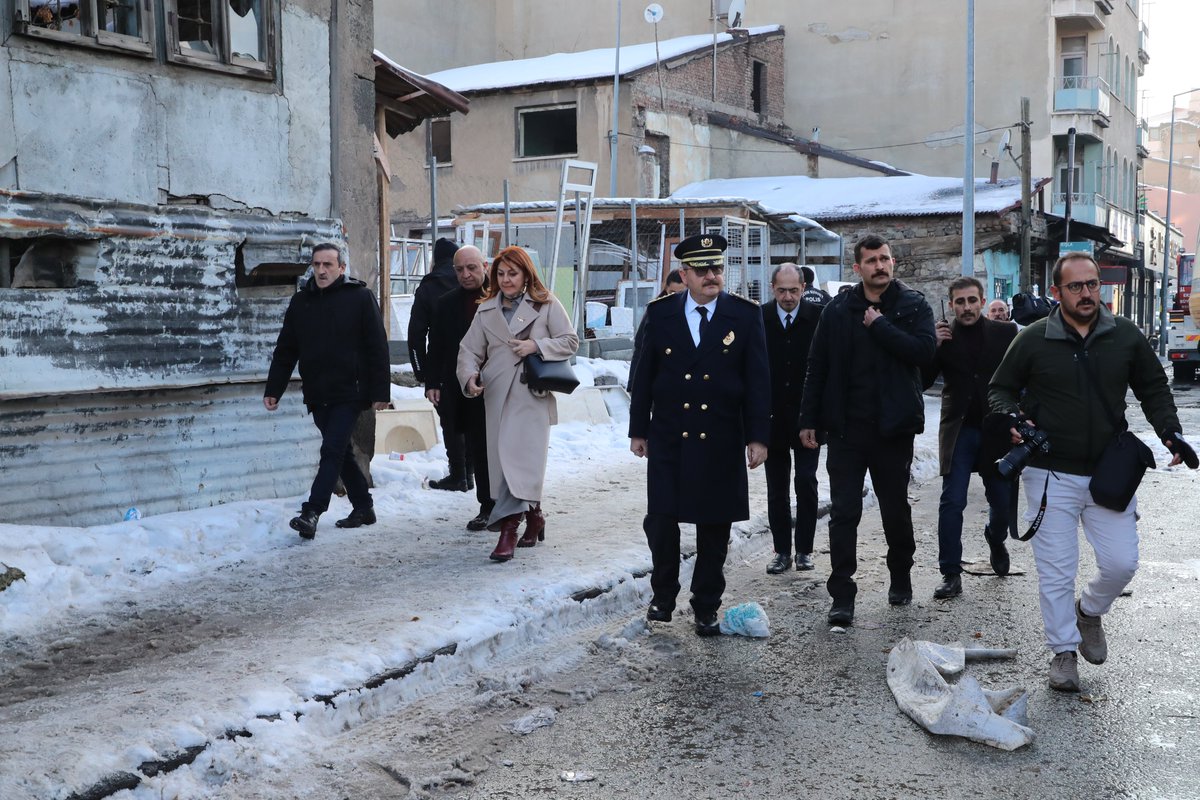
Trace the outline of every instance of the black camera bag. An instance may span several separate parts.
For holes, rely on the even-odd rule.
[[[1105,448],[1095,466],[1089,486],[1092,497],[1096,504],[1111,510],[1122,512],[1129,506],[1147,469],[1157,467],[1151,448],[1129,430],[1125,418],[1118,419],[1106,401],[1091,370],[1086,350],[1082,350],[1079,356],[1084,366],[1085,373],[1092,381],[1098,398],[1117,433]]]

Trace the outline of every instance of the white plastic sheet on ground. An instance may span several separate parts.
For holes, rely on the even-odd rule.
[[[984,658],[1011,657],[1016,651],[1000,650],[965,649],[959,644],[946,646],[924,641],[914,641],[905,637],[893,648],[888,660],[887,681],[901,710],[930,733],[959,736],[1005,750],[1014,750],[1032,742],[1035,733],[1027,725],[1028,690],[1017,687],[996,691],[984,690],[972,676],[964,674],[955,684],[948,683],[943,676],[952,676],[963,672],[967,660]]]

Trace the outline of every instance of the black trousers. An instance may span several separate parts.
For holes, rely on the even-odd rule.
[[[327,509],[339,475],[354,509],[366,509],[374,507],[367,480],[354,457],[351,438],[360,412],[360,404],[356,402],[313,407],[311,411],[314,423],[322,434],[322,442],[317,473],[311,486],[309,500],[305,505],[307,509],[323,514]]]
[[[791,555],[794,534],[795,552],[799,554],[812,554],[814,546],[818,501],[818,484],[816,474],[820,453],[820,449],[808,449],[798,444],[793,447],[768,448],[768,460],[764,464],[767,487],[768,520],[774,543],[775,553]],[[796,497],[794,527],[790,500],[793,456],[795,461],[794,488]]]
[[[691,586],[691,605],[698,616],[716,612],[720,606],[725,584],[723,566],[727,555],[731,523],[696,524],[697,549]],[[679,589],[680,553],[680,529],[677,519],[663,515],[647,514],[643,524],[652,558],[651,584],[655,603],[663,609],[674,610]]]
[[[473,474],[475,483],[475,492],[482,512],[490,513],[496,502],[490,497],[487,445],[486,419],[482,401],[470,404],[461,416],[466,455],[465,474]]]
[[[859,428],[840,438],[830,437],[826,461],[830,481],[831,509],[829,525],[831,570],[826,586],[834,601],[853,603],[857,589],[853,577],[857,569],[856,551],[858,526],[862,516],[864,478],[868,471],[878,500],[887,550],[887,563],[893,589],[911,590],[910,575],[915,547],[911,510],[907,495],[913,451],[914,436],[885,438]]]

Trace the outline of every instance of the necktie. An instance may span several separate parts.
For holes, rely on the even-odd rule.
[[[792,317],[789,312],[785,317],[784,326],[785,330],[789,330],[792,322]]]
[[[699,332],[700,339],[702,340],[708,323],[708,309],[703,306],[698,306],[697,310],[700,315]]]

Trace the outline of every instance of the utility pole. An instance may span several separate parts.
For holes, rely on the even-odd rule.
[[[1020,261],[1020,291],[1031,291],[1033,282],[1031,244],[1032,211],[1031,206],[1032,201],[1031,182],[1032,178],[1031,153],[1031,134],[1030,101],[1029,97],[1021,97],[1021,149],[1020,172],[1022,184],[1022,193]]]
[[[961,256],[961,275],[971,277],[974,273],[975,239],[974,190],[974,169],[975,125],[974,102],[975,81],[974,66],[974,31],[975,11],[974,0],[967,0],[966,65],[966,93],[964,135],[964,201],[962,227]]]

